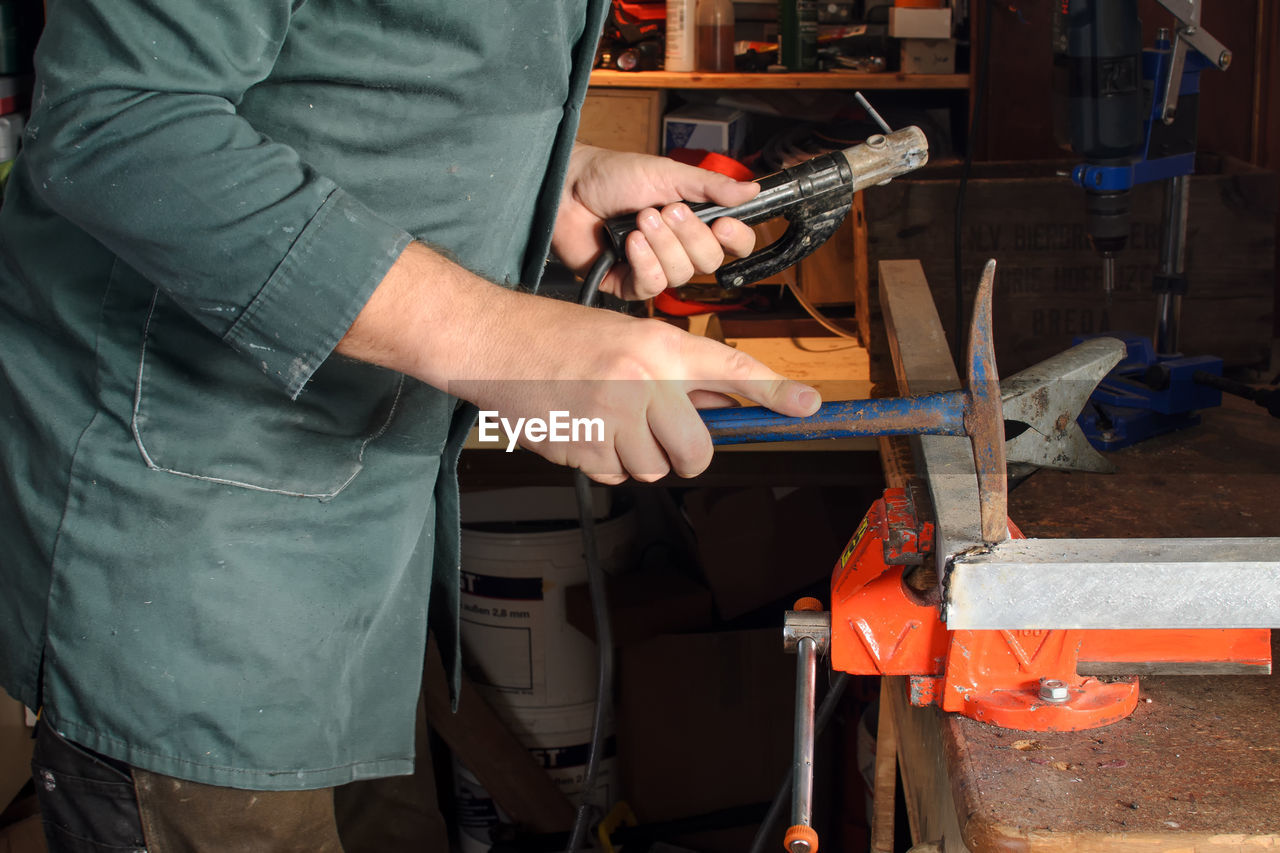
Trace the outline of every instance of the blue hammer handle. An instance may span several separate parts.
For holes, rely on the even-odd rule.
[[[914,397],[884,398],[823,403],[814,415],[798,418],[781,415],[762,407],[707,409],[700,412],[715,445],[721,445],[889,435],[965,435],[964,415],[967,393],[958,390]]]

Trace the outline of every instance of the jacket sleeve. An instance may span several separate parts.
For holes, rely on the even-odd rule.
[[[291,147],[268,139],[236,113],[243,92],[269,76],[300,0],[50,0],[48,21],[36,54],[36,90],[22,155],[34,186],[52,210],[79,226],[166,293],[209,330],[248,355],[294,397],[325,360],[411,237],[305,164]]]

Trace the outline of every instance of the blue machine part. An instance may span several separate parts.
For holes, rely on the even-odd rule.
[[[1119,166],[1099,166],[1086,163],[1078,165],[1072,171],[1071,178],[1074,183],[1085,189],[1097,192],[1110,192],[1127,190],[1136,185],[1194,173],[1195,152],[1155,158],[1149,157],[1153,126],[1160,123],[1163,98],[1163,82],[1167,77],[1168,66],[1172,59],[1171,45],[1167,39],[1156,40],[1154,48],[1143,51],[1143,78],[1150,87],[1149,109],[1144,124],[1146,146],[1140,159],[1135,164]],[[1199,94],[1200,71],[1214,66],[1204,55],[1194,51],[1187,51],[1179,91],[1180,96]]]
[[[1125,358],[1098,386],[1078,419],[1090,443],[1099,450],[1114,450],[1137,443],[1153,436],[1196,425],[1200,422],[1199,411],[1221,405],[1221,391],[1196,382],[1192,377],[1198,370],[1222,376],[1222,359],[1212,356],[1160,356],[1155,353],[1150,338],[1115,335],[1125,341],[1127,352]]]

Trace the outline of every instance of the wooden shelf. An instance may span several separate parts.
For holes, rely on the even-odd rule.
[[[891,90],[968,90],[970,83],[969,74],[920,74],[832,72],[792,73],[721,73],[653,71],[629,72],[598,69],[592,72],[590,82],[592,87],[614,88],[803,90],[838,90],[842,89]]]

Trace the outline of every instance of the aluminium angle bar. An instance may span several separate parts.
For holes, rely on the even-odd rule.
[[[944,616],[949,630],[1130,629],[1238,629],[1269,628],[1280,625],[1280,538],[1203,538],[1195,539],[1015,539],[955,556],[948,577]]]

